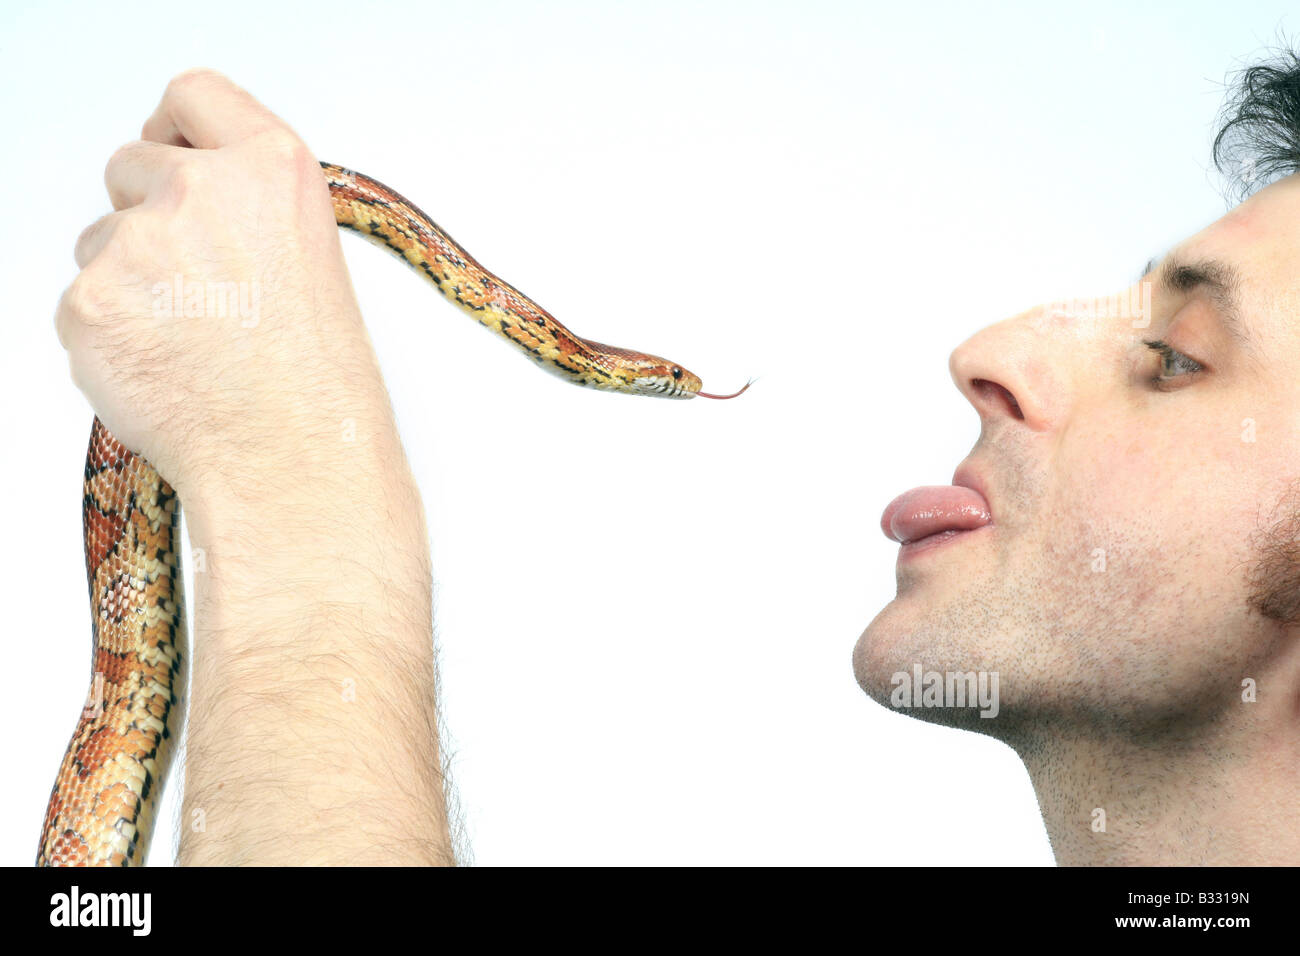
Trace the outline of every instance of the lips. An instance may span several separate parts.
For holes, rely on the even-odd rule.
[[[992,523],[992,517],[987,500],[981,492],[973,488],[958,485],[917,487],[895,498],[886,508],[881,518],[881,527],[887,537],[905,545],[917,542],[935,535],[974,530]]]

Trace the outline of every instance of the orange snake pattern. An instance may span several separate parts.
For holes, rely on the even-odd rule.
[[[96,418],[92,427],[83,487],[84,544],[92,615],[92,688],[64,757],[49,799],[36,865],[138,865],[146,858],[157,803],[183,717],[185,630],[179,537],[180,505],[171,487],[147,462],[122,446]],[[704,393],[699,377],[666,359],[581,339],[525,295],[483,268],[424,213],[391,189],[359,173],[322,162],[338,226],[358,232],[402,258],[462,310],[518,347],[541,367],[580,385],[606,390],[673,398],[731,398],[748,388],[726,396]]]

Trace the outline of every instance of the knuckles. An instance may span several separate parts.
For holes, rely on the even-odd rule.
[[[178,205],[192,199],[197,195],[201,195],[207,190],[211,178],[205,164],[199,161],[200,157],[185,157],[182,161],[175,164],[163,175],[163,185],[166,197],[174,204]]]
[[[133,163],[149,149],[151,145],[143,140],[138,139],[123,144],[116,149],[109,158],[104,169],[104,177],[106,181],[113,178],[116,171],[125,165]]]
[[[79,267],[84,269],[93,259],[95,254],[94,249],[98,242],[98,238],[106,226],[106,216],[85,227],[77,239],[74,246],[74,257]]]
[[[288,179],[294,186],[316,179],[322,179],[319,164],[309,148],[292,130],[282,126],[271,126],[249,138],[244,145],[250,153],[254,162],[266,171],[267,179],[272,181]]]
[[[147,250],[149,243],[154,240],[144,215],[135,210],[107,215],[92,223],[83,230],[76,243],[74,253],[77,263],[83,270],[102,257],[118,265],[134,260],[148,260],[147,252],[136,253],[135,250]]]
[[[60,308],[61,315],[82,325],[97,325],[112,312],[105,295],[104,284],[97,275],[89,274],[84,269],[70,284],[64,293]]]
[[[196,67],[187,69],[175,75],[169,80],[164,93],[164,98],[173,97],[210,86],[216,83],[230,84],[229,79],[223,74],[215,69],[204,67]]]

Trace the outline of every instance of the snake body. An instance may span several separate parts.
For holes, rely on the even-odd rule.
[[[62,761],[47,807],[37,858],[37,865],[135,865],[145,861],[158,801],[183,716],[185,629],[179,535],[180,505],[172,488],[146,461],[123,446],[96,417],[92,427],[83,483],[84,544],[92,615],[92,682],[88,698]],[[578,337],[538,304],[485,269],[416,206],[376,180],[339,166],[321,163],[338,226],[355,231],[399,256],[462,310],[519,348],[541,367],[580,385],[611,391],[674,398],[732,398],[702,392],[700,379],[677,364],[653,355],[609,346]]]

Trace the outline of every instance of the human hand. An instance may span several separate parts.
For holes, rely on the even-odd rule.
[[[314,155],[289,127],[246,92],[218,73],[199,69],[175,76],[137,141],[124,145],[109,161],[104,178],[115,210],[86,228],[75,246],[80,272],[59,302],[56,323],[74,378],[107,427],[173,484],[191,511],[207,502],[231,502],[251,488],[262,503],[288,481],[296,482],[337,461],[340,423],[351,420],[362,434],[396,436],[385,391],[345,266],[325,181]]]

